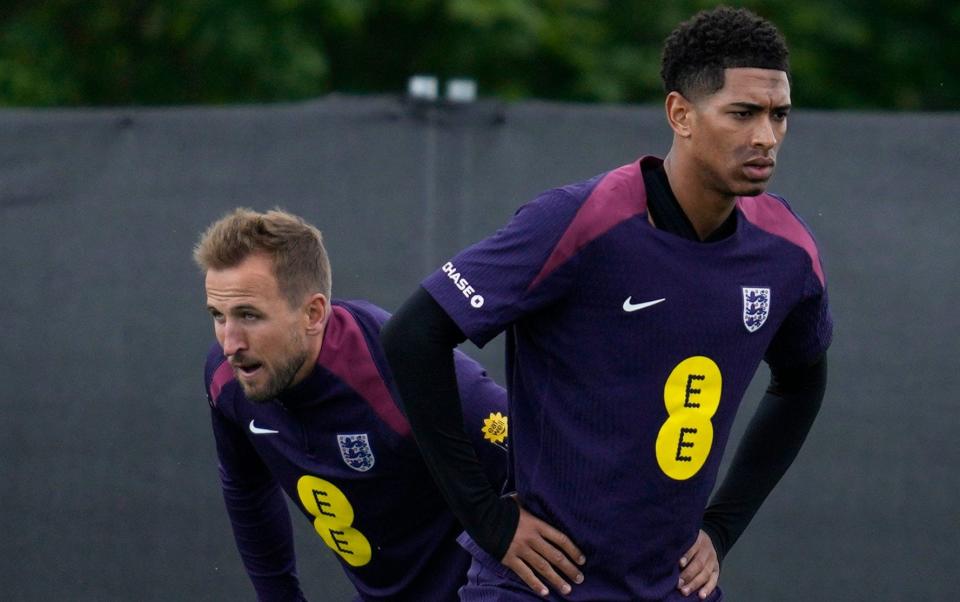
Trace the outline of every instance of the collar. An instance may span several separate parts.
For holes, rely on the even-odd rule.
[[[709,243],[725,239],[734,233],[737,227],[737,210],[732,211],[729,217],[703,241],[700,240],[692,224],[674,195],[661,160],[641,161],[641,170],[647,195],[647,207],[656,228],[691,241]]]

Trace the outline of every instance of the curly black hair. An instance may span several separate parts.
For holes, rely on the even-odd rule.
[[[700,12],[678,26],[665,40],[661,65],[661,75],[666,93],[675,91],[692,100],[720,89],[724,83],[724,69],[746,67],[781,70],[789,73],[788,51],[784,38],[772,23],[745,9],[721,6],[710,10]]]

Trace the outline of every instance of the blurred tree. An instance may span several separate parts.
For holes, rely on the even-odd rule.
[[[624,102],[660,102],[659,57],[662,41],[674,26],[698,10],[719,4],[708,0],[171,0],[48,0],[42,3],[8,0],[0,10],[0,104],[28,106],[267,102],[304,99],[335,91],[359,93],[402,91],[408,76],[419,72],[476,78],[482,94],[509,99],[532,97],[581,101]],[[960,104],[960,62],[960,3],[943,0],[812,0],[802,3],[779,0],[745,0],[729,4],[744,5],[776,22],[791,43],[795,104],[813,107],[930,110],[957,110]]]
[[[328,67],[319,42],[301,25],[298,1],[208,0],[199,3],[188,0],[119,0],[92,2],[69,0],[49,0],[40,4],[25,3],[7,12],[0,28],[0,97],[5,103],[42,105],[210,103],[281,100],[322,93]]]

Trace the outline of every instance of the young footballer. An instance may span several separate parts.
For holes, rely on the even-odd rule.
[[[811,233],[783,198],[766,192],[786,132],[791,103],[787,47],[775,26],[745,10],[724,7],[701,13],[679,26],[666,40],[662,60],[666,118],[674,136],[665,158],[649,156],[584,181],[549,190],[522,207],[503,229],[450,259],[427,279],[384,328],[384,346],[415,433],[431,471],[467,532],[461,543],[474,556],[468,582],[461,592],[462,601],[519,601],[545,596],[558,600],[639,601],[720,600],[719,563],[797,454],[822,401],[826,379],[826,353],[832,329],[821,257]],[[457,394],[453,348],[467,337],[480,346],[506,330],[512,466],[517,495],[501,499],[487,482],[460,429],[462,400]],[[770,364],[772,382],[713,501],[707,504],[739,403],[761,360]]]

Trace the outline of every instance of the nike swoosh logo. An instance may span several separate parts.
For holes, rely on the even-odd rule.
[[[635,304],[631,303],[631,297],[628,297],[623,304],[623,310],[626,312],[632,312],[652,306],[660,303],[666,300],[662,298],[656,300]]]
[[[251,420],[249,424],[249,428],[251,433],[258,434],[278,434],[280,431],[256,427],[253,420]]]

